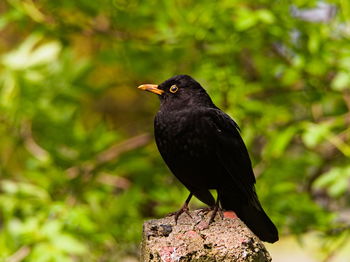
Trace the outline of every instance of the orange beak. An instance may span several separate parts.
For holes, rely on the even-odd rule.
[[[158,89],[158,85],[150,84],[144,84],[139,86],[138,85],[138,89],[145,90],[143,91],[148,91],[154,93],[158,95],[161,95],[165,92],[163,91],[164,90]]]

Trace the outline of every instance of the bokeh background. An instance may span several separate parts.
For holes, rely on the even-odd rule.
[[[241,127],[243,136],[251,155],[257,179],[257,190],[263,205],[280,230],[282,240],[276,245],[285,255],[284,261],[295,257],[295,250],[312,248],[311,261],[343,261],[338,257],[350,240],[350,126],[350,2],[346,0],[321,1],[303,0],[292,1],[248,0],[153,0],[147,1],[127,0],[1,0],[0,8],[0,259],[7,262],[88,261],[134,261],[137,257],[143,220],[162,216],[179,208],[188,194],[169,172],[160,157],[153,140],[153,117],[159,106],[158,97],[135,89],[141,83],[159,83],[176,74],[189,74],[198,80],[207,90],[217,105],[231,115]],[[292,247],[283,239],[296,239]],[[203,206],[198,202],[193,201],[192,208]]]

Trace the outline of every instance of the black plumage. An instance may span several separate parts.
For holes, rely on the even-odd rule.
[[[184,208],[178,212],[177,216],[185,211],[192,194],[211,207],[215,207],[215,200],[209,190],[213,189],[217,190],[219,203],[224,210],[233,210],[242,221],[263,241],[274,242],[278,240],[278,233],[275,226],[263,210],[256,194],[254,185],[256,181],[247,149],[240,135],[238,125],[225,113],[216,107],[209,96],[199,83],[189,76],[185,75],[179,75],[171,78],[159,85],[143,85],[138,88],[158,94],[160,98],[160,109],[155,117],[154,126],[155,140],[161,155],[171,171],[191,193],[185,204]]]

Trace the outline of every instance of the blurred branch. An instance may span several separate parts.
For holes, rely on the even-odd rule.
[[[350,122],[350,92],[349,90],[345,90],[343,93],[343,98],[345,102],[348,109],[348,113],[349,111],[348,115],[347,120],[346,118],[348,125]]]
[[[328,141],[335,146],[338,150],[342,152],[345,156],[350,157],[350,147],[346,142],[347,138],[348,138],[350,133],[350,129],[349,128],[337,135],[332,136],[328,138]]]
[[[338,231],[336,235],[332,234],[327,236],[331,237],[325,244],[324,249],[326,249],[327,250],[326,255],[322,260],[321,262],[329,262],[333,260],[333,259],[339,252],[342,249],[348,244],[349,240],[350,233],[349,228],[344,227],[341,231]]]
[[[280,58],[288,65],[292,65],[291,57],[288,54],[285,49],[281,44],[275,43],[273,44],[272,45],[272,49],[271,49],[274,54],[275,54]]]
[[[102,152],[96,157],[96,161],[98,165],[114,160],[119,157],[119,155],[125,152],[141,147],[145,145],[150,141],[151,137],[150,135],[146,133],[146,134],[139,135],[112,146],[106,150]]]
[[[27,246],[23,246],[12,255],[5,260],[5,262],[18,262],[22,261],[28,256],[30,252],[30,248]]]
[[[70,167],[66,171],[70,178],[74,178],[81,173],[86,175],[89,174],[100,166],[113,160],[114,161],[123,153],[139,148],[146,145],[150,141],[151,137],[148,133],[144,133],[146,134],[139,135],[113,145],[104,151],[100,153],[95,157],[95,161],[83,164],[84,165]]]
[[[23,9],[28,15],[30,17],[35,21],[39,23],[41,23],[45,22],[45,17],[43,13],[38,9],[33,1],[34,0],[26,0],[22,2]]]
[[[47,161],[50,157],[49,153],[44,149],[37,144],[33,137],[32,132],[32,126],[31,121],[25,120],[22,122],[21,129],[21,135],[24,141],[25,148],[30,152],[33,156],[42,161]]]
[[[103,174],[102,172],[96,180],[102,184],[103,184],[111,186],[124,190],[128,189],[130,187],[131,183],[129,180],[123,177],[119,176],[117,176],[103,172]]]

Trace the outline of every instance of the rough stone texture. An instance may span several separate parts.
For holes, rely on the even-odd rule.
[[[271,261],[271,257],[260,240],[250,231],[240,219],[229,214],[222,219],[218,215],[213,223],[208,228],[204,229],[206,222],[209,219],[210,213],[206,215],[199,213],[200,209],[190,212],[192,219],[186,214],[182,214],[179,219],[177,225],[175,225],[173,216],[159,219],[146,221],[143,226],[143,237],[141,253],[141,261],[146,262],[186,262],[190,261],[195,262],[212,262],[216,261],[221,262],[235,261],[240,262],[246,261],[253,262],[260,262]]]

